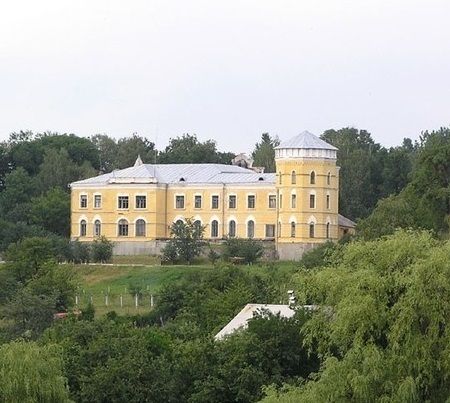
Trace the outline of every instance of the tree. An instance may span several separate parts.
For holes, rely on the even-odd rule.
[[[280,144],[278,137],[273,138],[267,133],[263,133],[261,138],[261,142],[255,144],[255,149],[252,154],[255,166],[261,166],[265,168],[265,172],[270,173],[276,172],[275,159],[275,152],[274,148]]]
[[[32,224],[35,224],[43,228],[47,231],[67,237],[70,231],[70,197],[68,193],[57,187],[49,190],[44,194],[32,200],[31,205],[30,220]]]
[[[216,142],[211,140],[200,142],[195,135],[184,134],[183,136],[170,139],[169,144],[164,151],[159,154],[158,161],[160,163],[168,164],[179,163],[215,163],[230,164],[234,154],[218,152],[217,149]]]
[[[43,162],[39,168],[39,172],[37,179],[40,185],[40,189],[46,190],[56,187],[67,190],[69,184],[72,182],[94,176],[96,175],[96,171],[92,167],[88,161],[84,161],[81,166],[76,163],[71,159],[67,150],[63,148],[58,150],[50,148],[45,153]]]
[[[104,235],[99,238],[94,240],[91,246],[90,250],[93,262],[98,262],[103,263],[107,262],[112,258],[113,252],[113,243],[108,240]]]
[[[279,394],[272,389],[266,402],[369,401],[445,401],[450,393],[450,383],[448,379],[450,334],[447,328],[447,319],[450,314],[450,268],[448,264],[449,242],[439,243],[427,232],[398,231],[393,235],[379,240],[367,242],[361,241],[347,244],[343,253],[331,266],[311,274],[310,278],[303,282],[305,299],[314,303],[319,308],[301,330],[307,346],[316,350],[323,359],[321,369],[317,376],[299,388],[291,388],[285,393]]]
[[[121,169],[133,166],[138,156],[139,155],[144,163],[155,163],[156,153],[155,144],[146,138],[133,133],[131,137],[120,138],[117,144],[117,157],[115,167]]]
[[[244,263],[251,264],[255,263],[262,256],[264,252],[264,248],[261,242],[251,239],[232,238],[228,238],[225,243],[225,247],[223,255],[226,260],[230,260],[231,258],[238,257],[243,259]]]
[[[190,264],[194,258],[200,255],[203,244],[203,237],[205,226],[199,225],[196,224],[193,219],[186,219],[185,223],[181,221],[172,224],[170,230],[172,238],[166,247],[172,256],[173,255],[172,251],[176,251],[176,259]]]
[[[104,134],[98,134],[91,137],[91,140],[97,149],[98,150],[100,162],[99,163],[100,170],[102,173],[106,173],[110,172],[118,167],[117,159],[118,151],[118,145],[116,141],[112,138]]]
[[[0,394],[2,401],[9,402],[22,402],[26,403],[39,402],[59,403],[66,402],[70,402],[67,384],[67,380],[63,375],[63,364],[60,349],[54,345],[41,346],[31,342],[18,341],[0,346]]]

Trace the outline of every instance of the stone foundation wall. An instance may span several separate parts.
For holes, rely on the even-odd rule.
[[[279,243],[277,247],[278,257],[281,260],[291,260],[295,261],[300,260],[304,253],[310,250],[319,245],[320,244],[314,243]]]
[[[155,240],[151,241],[123,241],[114,243],[113,252],[114,255],[160,255],[167,241],[163,240]]]

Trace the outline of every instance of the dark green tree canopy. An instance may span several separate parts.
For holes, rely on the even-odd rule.
[[[255,148],[252,154],[252,157],[254,161],[254,166],[263,167],[265,168],[265,172],[270,173],[276,172],[275,161],[275,152],[274,148],[280,144],[278,137],[272,137],[267,133],[263,133],[261,137],[261,141],[255,145]]]

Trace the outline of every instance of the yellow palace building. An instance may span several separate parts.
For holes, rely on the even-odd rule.
[[[219,240],[229,237],[253,238],[275,243],[280,259],[299,259],[304,251],[328,240],[336,241],[346,233],[354,231],[354,223],[338,214],[339,169],[336,165],[337,149],[314,135],[306,131],[275,148],[276,173],[260,173],[242,166],[218,164],[145,164],[138,158],[134,166],[95,177],[71,183],[71,238],[83,241],[92,241],[97,237],[103,235],[114,242],[114,253],[119,254],[150,254],[159,253],[166,240],[170,237],[170,225],[179,220],[190,218],[206,226],[205,239]]]

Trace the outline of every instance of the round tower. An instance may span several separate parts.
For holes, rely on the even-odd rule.
[[[335,242],[338,238],[338,206],[339,168],[336,164],[337,148],[327,143],[311,133],[305,131],[275,148],[276,174],[276,186],[278,198],[277,211],[277,249],[281,259],[299,259],[305,251],[319,244],[330,240]]]

